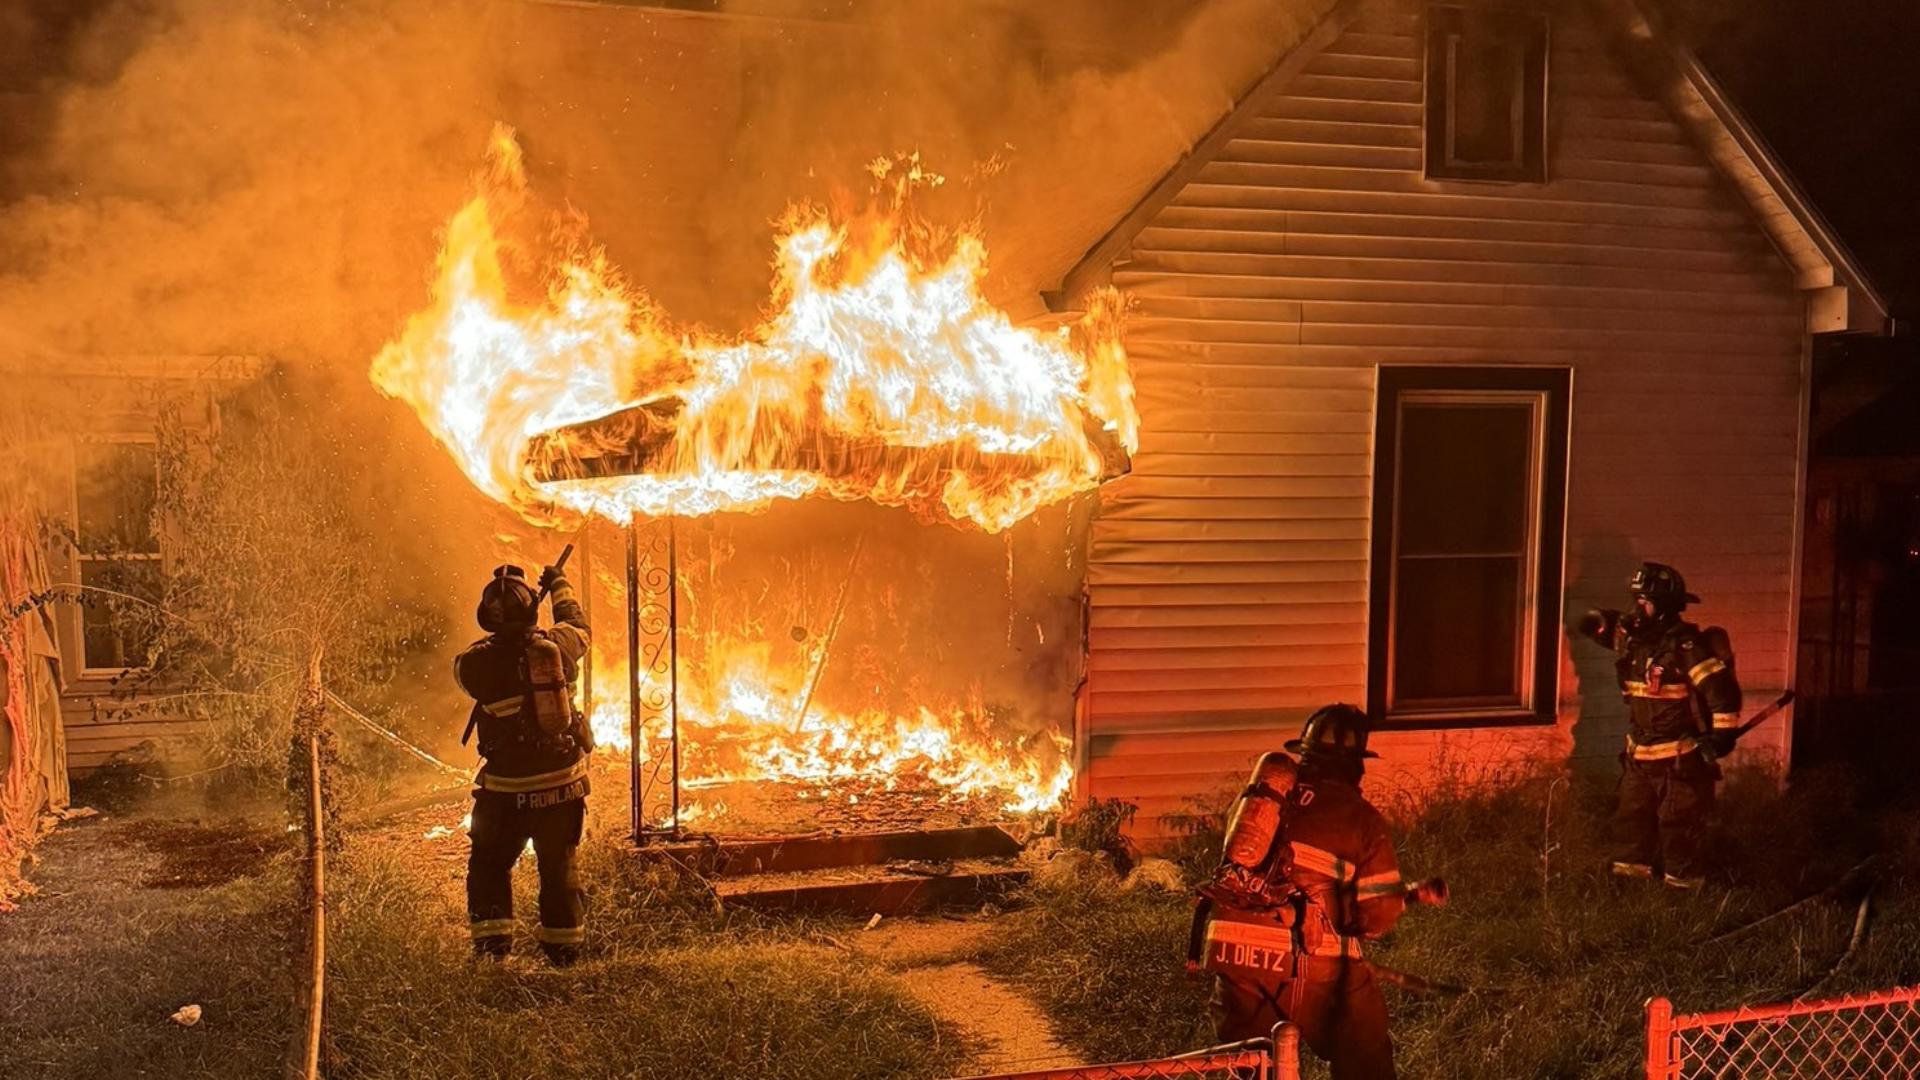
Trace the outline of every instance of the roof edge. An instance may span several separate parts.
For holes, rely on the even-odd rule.
[[[1891,334],[1895,325],[1884,299],[1856,258],[1799,185],[1778,155],[1690,48],[1674,39],[1658,14],[1643,0],[1626,0],[1633,21],[1627,32],[1664,50],[1666,61],[1708,109],[1713,121],[1748,160],[1758,175],[1833,269],[1835,284],[1849,291],[1844,329]],[[1676,117],[1686,123],[1700,123],[1700,118],[1675,108]],[[1708,158],[1725,171],[1725,166],[1709,153]]]
[[[1112,262],[1213,156],[1229,141],[1242,122],[1285,89],[1312,58],[1333,42],[1357,16],[1366,0],[1337,0],[1297,43],[1286,49],[1275,63],[1200,140],[1193,144],[1135,205],[1063,275],[1058,289],[1041,294],[1048,307],[1055,311],[1066,309],[1097,284]]]
[[[1665,102],[1677,121],[1688,126],[1710,125],[1745,158],[1753,172],[1831,269],[1832,282],[1801,284],[1818,316],[1814,331],[1839,330],[1892,334],[1896,325],[1884,298],[1856,258],[1796,182],[1780,158],[1690,49],[1675,41],[1644,0],[1600,0],[1594,5],[1641,44],[1659,51],[1657,58],[1705,107],[1705,115]],[[1340,0],[1198,141],[1158,181],[1062,278],[1058,289],[1041,294],[1050,310],[1066,310],[1099,282],[1126,247],[1230,139],[1244,120],[1281,92],[1313,57],[1330,45],[1356,17],[1366,0]],[[1763,232],[1774,235],[1765,223],[1768,210],[1732,175],[1726,161],[1707,151],[1707,159],[1729,180],[1761,221]]]

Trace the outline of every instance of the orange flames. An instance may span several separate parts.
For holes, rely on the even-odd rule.
[[[889,787],[908,780],[925,780],[952,796],[994,798],[1006,810],[1025,814],[1058,806],[1071,783],[1070,745],[1064,736],[1051,732],[1013,741],[992,729],[978,703],[941,710],[922,708],[905,717],[878,710],[840,711],[806,698],[806,672],[775,666],[763,645],[734,642],[723,647],[711,666],[723,673],[710,684],[682,678],[679,706],[683,788],[693,791],[768,777],[822,787],[853,780]],[[606,673],[590,711],[597,740],[614,750],[630,751],[625,659],[596,653]],[[664,718],[644,731],[652,757],[667,753]]]
[[[1132,452],[1138,431],[1114,293],[1105,294],[1076,326],[1049,332],[1017,326],[980,296],[986,247],[971,231],[946,238],[914,221],[904,207],[912,190],[941,182],[911,160],[875,162],[872,171],[894,196],[880,211],[838,222],[815,210],[796,210],[776,247],[773,314],[733,339],[673,327],[649,300],[622,284],[597,250],[563,263],[540,302],[523,302],[510,295],[498,228],[525,200],[519,147],[503,128],[494,139],[482,190],[450,220],[429,304],[374,360],[371,377],[380,391],[409,403],[481,490],[543,526],[583,513],[616,520],[746,509],[814,493],[910,508],[924,517],[1001,531],[1041,507],[1097,485],[1106,468],[1097,433]],[[641,474],[541,482],[542,465],[606,450],[590,437],[552,432],[634,410],[664,420]]]
[[[1136,448],[1138,422],[1120,332],[1120,297],[1106,292],[1075,325],[1049,331],[1018,326],[981,297],[987,250],[977,233],[931,230],[907,210],[912,191],[942,182],[911,159],[877,161],[870,169],[887,195],[873,211],[841,221],[813,208],[793,211],[776,247],[771,315],[732,339],[673,325],[649,299],[626,285],[596,248],[560,262],[537,299],[515,294],[508,271],[521,265],[502,232],[527,203],[520,152],[509,129],[497,129],[479,192],[450,219],[427,306],[373,359],[371,379],[384,394],[406,401],[479,489],[537,525],[715,513],[817,494],[907,508],[924,519],[1000,532],[1040,508],[1096,486],[1112,465],[1102,447]],[[684,782],[693,786],[769,776],[811,782],[925,777],[956,795],[998,794],[1010,810],[1057,806],[1072,775],[1061,738],[996,736],[981,707],[920,708],[914,715],[835,711],[811,700],[807,673],[780,669],[763,646],[735,642],[706,660],[704,684],[680,686]],[[603,742],[625,750],[628,741],[624,676],[619,662],[602,666],[601,688],[621,687],[591,709]],[[567,465],[626,453],[613,470],[568,473]]]

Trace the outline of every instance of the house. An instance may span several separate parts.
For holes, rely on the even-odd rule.
[[[169,524],[158,511],[159,435],[164,416],[196,429],[217,429],[220,393],[259,376],[265,364],[257,357],[202,355],[131,355],[17,359],[0,366],[0,372],[30,406],[31,422],[15,425],[18,452],[33,462],[27,489],[33,512],[50,525],[51,542],[38,554],[39,590],[51,598],[36,609],[46,633],[38,635],[54,659],[65,768],[79,774],[113,763],[163,760],[187,755],[200,725],[167,714],[163,704],[129,690],[144,661],[145,647],[96,595],[103,577],[138,600],[158,597],[173,556]]]
[[[1088,561],[1087,675],[1077,721],[1083,794],[1138,803],[1147,837],[1165,831],[1160,818],[1238,781],[1254,754],[1275,747],[1318,704],[1361,702],[1379,719],[1374,786],[1387,790],[1559,761],[1611,768],[1625,728],[1610,657],[1566,632],[1588,607],[1626,606],[1625,580],[1642,559],[1675,564],[1703,600],[1691,617],[1729,630],[1751,707],[1775,698],[1794,672],[1813,337],[1888,331],[1888,313],[1873,287],[1708,74],[1630,2],[1340,2],[1063,279],[1056,306],[1110,282],[1136,299],[1129,334],[1143,428],[1132,475],[1105,488]],[[1785,761],[1791,711],[1744,740],[1743,758]]]
[[[1914,711],[1920,707],[1920,524],[1920,434],[1912,422],[1920,403],[1912,342],[1902,338],[1864,338],[1845,341],[1816,355],[1814,407],[1807,480],[1807,518],[1802,569],[1800,645],[1796,680],[1798,719],[1794,733],[1794,763],[1845,762],[1857,779],[1905,787],[1904,765],[1912,749]]]

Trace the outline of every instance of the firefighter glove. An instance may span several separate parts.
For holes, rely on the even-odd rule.
[[[1445,906],[1450,898],[1450,889],[1444,879],[1436,877],[1421,881],[1408,890],[1406,897],[1408,902],[1436,907]]]
[[[556,566],[548,565],[542,570],[539,580],[540,589],[544,592],[552,592],[567,583],[563,570]]]
[[[1707,737],[1711,751],[1711,756],[1716,759],[1725,757],[1731,753],[1735,747],[1737,736],[1731,731],[1718,731]]]

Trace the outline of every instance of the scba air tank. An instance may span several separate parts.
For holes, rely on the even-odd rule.
[[[526,665],[530,702],[535,723],[542,732],[548,735],[559,735],[571,726],[572,714],[564,657],[558,645],[540,633],[530,639],[526,653]]]

